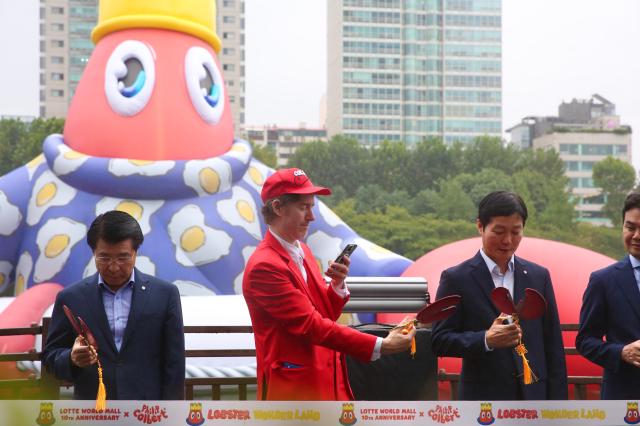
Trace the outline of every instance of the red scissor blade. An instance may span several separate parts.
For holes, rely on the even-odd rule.
[[[495,306],[503,313],[511,315],[517,312],[516,307],[509,291],[504,287],[497,287],[492,290],[491,294],[491,298]]]
[[[425,324],[445,319],[454,313],[458,304],[462,297],[459,295],[451,295],[442,298],[422,308],[416,316],[417,320],[421,323]]]
[[[84,337],[85,337],[90,345],[93,346],[96,351],[98,350],[98,345],[96,340],[92,333],[86,324],[82,319],[81,317],[78,317],[78,320],[82,329]]]
[[[526,288],[524,298],[518,303],[518,313],[519,317],[526,320],[530,320],[538,318],[544,315],[546,311],[547,305],[545,298],[537,290],[530,288]]]
[[[65,305],[63,305],[63,309],[66,316],[73,328],[77,335],[83,335],[83,331],[81,327],[75,317],[75,316],[71,310]]]

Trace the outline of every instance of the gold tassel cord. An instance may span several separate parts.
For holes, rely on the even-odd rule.
[[[528,361],[526,357],[527,350],[524,344],[520,342],[515,348],[516,353],[522,358],[523,366],[523,381],[525,385],[531,384],[537,382],[537,378],[531,369]]]
[[[411,345],[410,354],[413,359],[415,359],[416,349],[416,343],[415,334],[411,341]],[[414,325],[414,323],[410,322],[403,328],[402,333],[404,335],[408,334],[411,329]]]
[[[415,359],[415,355],[417,350],[416,349],[416,342],[415,335],[412,339],[411,346],[411,351],[410,353],[412,358]]]
[[[105,386],[103,382],[103,375],[102,366],[98,360],[98,378],[99,382],[97,395],[96,400],[96,405],[95,407],[96,411],[101,412],[105,411],[106,407],[106,390]]]
[[[96,403],[95,407],[96,411],[101,412],[106,411],[106,389],[103,380],[103,370],[96,349],[92,345],[91,346],[85,338],[84,340],[87,345],[92,353],[96,358],[97,362],[98,380],[98,389],[96,399]]]
[[[528,361],[526,357],[526,354],[528,351],[525,346],[520,339],[518,345],[514,349],[517,355],[522,358],[523,368],[523,384],[528,385],[534,383],[538,381],[538,379],[531,369]],[[512,317],[515,324],[519,326],[519,319],[517,315],[513,314]]]

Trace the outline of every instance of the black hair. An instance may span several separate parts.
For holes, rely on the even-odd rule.
[[[280,201],[280,206],[283,206],[289,203],[298,201],[302,198],[300,194],[293,194],[287,193],[270,199],[265,202],[261,210],[261,212],[265,220],[266,224],[271,224],[276,216],[275,212],[273,208],[273,203],[276,199]]]
[[[144,237],[138,222],[128,213],[116,210],[112,210],[97,216],[90,226],[87,235],[87,243],[94,252],[98,241],[102,240],[107,243],[112,244],[116,244],[129,239],[132,240],[133,249],[137,251],[144,239]]]
[[[491,221],[493,217],[502,216],[510,216],[517,213],[522,219],[524,227],[526,223],[528,212],[525,203],[519,195],[513,192],[503,191],[496,191],[487,195],[480,201],[478,209],[478,219],[484,229]]]
[[[624,202],[624,203],[622,211],[622,219],[624,223],[624,219],[626,212],[632,209],[636,208],[640,209],[640,193],[636,192],[631,192],[633,193],[628,194]]]

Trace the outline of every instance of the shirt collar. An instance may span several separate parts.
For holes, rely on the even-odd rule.
[[[480,253],[484,260],[490,272],[495,273],[499,275],[503,275],[502,274],[499,267],[491,258],[487,256],[483,249],[481,247]],[[514,259],[515,255],[512,255],[508,263],[508,267],[507,271],[514,271]]]
[[[132,286],[132,285],[135,281],[135,269],[133,269],[129,281],[126,286]],[[98,285],[106,288],[108,287],[106,286],[102,276],[98,273]],[[124,285],[123,288],[125,287]]]
[[[630,254],[629,253],[629,257],[631,264],[632,268],[635,268],[633,269],[640,267],[640,260],[636,258]]]
[[[269,226],[269,231],[288,252],[293,255],[294,254],[300,257],[300,259],[304,259],[304,252],[300,244],[299,240],[295,240],[293,244],[287,241],[282,238]]]

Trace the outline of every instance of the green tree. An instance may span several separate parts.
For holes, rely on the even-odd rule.
[[[453,180],[458,183],[467,196],[470,198],[474,206],[479,205],[480,201],[489,193],[495,191],[502,190],[513,191],[513,183],[511,177],[499,169],[485,168],[474,174],[465,173],[457,175]]]
[[[337,135],[328,142],[317,141],[304,144],[289,158],[288,163],[289,167],[300,167],[310,176],[314,183],[331,187],[341,184],[349,196],[353,196],[358,188],[366,184],[372,183],[371,178],[375,172],[370,169],[370,151],[362,146],[356,140]]]
[[[273,168],[277,168],[277,156],[275,151],[272,147],[266,146],[257,145],[251,142],[252,150],[252,155],[258,160],[267,166]]]
[[[344,188],[340,185],[335,185],[330,188],[333,193],[329,196],[323,196],[322,201],[330,207],[335,207],[341,202],[347,199],[347,194]]]
[[[407,187],[405,188],[411,195],[415,195],[421,191],[429,189],[436,190],[440,179],[446,179],[461,173],[460,161],[462,146],[458,144],[448,147],[444,144],[440,138],[428,138],[415,145],[410,151],[406,166],[402,171],[406,175]]]
[[[571,229],[575,228],[575,205],[566,190],[567,178],[563,175],[554,178],[537,171],[525,169],[513,174],[514,190],[522,196],[527,205],[532,226],[539,226],[548,228]]]
[[[447,181],[442,181],[439,193],[440,200],[436,206],[436,216],[443,219],[452,220],[458,219],[463,220],[472,220],[476,218],[477,214],[477,209],[472,200],[464,191],[459,182],[452,180]]]
[[[402,189],[407,190],[411,185],[411,178],[406,172],[407,165],[413,152],[408,150],[406,145],[401,142],[393,142],[385,141],[376,148],[370,151],[371,159],[368,166],[375,174],[375,182],[387,191],[392,191]]]
[[[436,207],[440,201],[440,197],[437,192],[431,189],[425,189],[425,190],[418,192],[412,199],[409,205],[409,210],[411,213],[416,215],[421,214],[436,213]]]
[[[554,178],[565,179],[564,173],[565,169],[564,164],[557,151],[550,149],[528,149],[518,151],[516,162],[515,162],[513,171],[516,172],[524,170],[529,170],[537,172],[548,178]]]
[[[477,173],[486,168],[498,169],[508,174],[513,173],[521,152],[514,148],[510,145],[504,146],[500,138],[496,137],[483,136],[477,138],[462,150],[462,168],[460,169],[468,173]]]
[[[393,191],[391,192],[387,191],[379,185],[365,185],[359,188],[354,196],[355,202],[354,208],[358,213],[375,212],[386,212],[389,206],[396,206],[404,208],[408,208],[411,201],[408,193],[404,190]]]
[[[593,167],[593,176],[594,184],[602,189],[602,194],[606,196],[606,201],[603,211],[616,228],[622,224],[621,211],[625,197],[634,188],[635,182],[635,170],[630,164],[612,157],[608,157],[603,160],[596,163]]]
[[[55,118],[47,119],[42,119],[38,118],[29,123],[24,122],[12,119],[4,120],[0,120],[0,175],[4,175],[10,171],[25,164],[38,155],[42,153],[42,144],[44,140],[48,135],[56,133],[62,133],[64,125],[64,120]]]
[[[18,145],[25,139],[27,124],[17,120],[0,120],[0,176],[5,174],[14,168],[12,157],[16,147]]]
[[[410,258],[415,259],[436,248],[448,243],[478,235],[473,221],[449,220],[442,220],[429,215],[413,215],[404,208],[395,206],[388,206],[386,212],[372,211],[362,214],[355,211],[354,204],[354,199],[348,199],[339,204],[334,211],[347,223],[363,237],[394,252]]]

